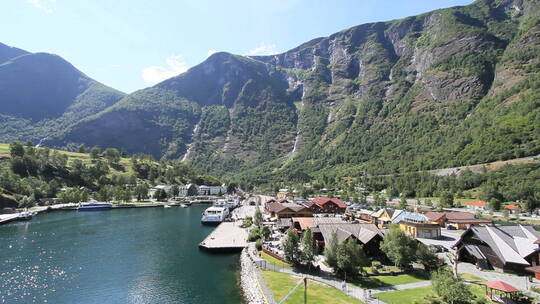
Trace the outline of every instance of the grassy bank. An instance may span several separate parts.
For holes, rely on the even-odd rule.
[[[353,284],[359,287],[372,289],[373,288],[387,287],[395,285],[399,285],[412,283],[424,281],[429,279],[428,275],[424,273],[420,272],[411,272],[413,273],[402,274],[393,276],[391,275],[387,275],[371,276],[366,278],[362,278],[354,281]]]
[[[307,296],[307,302],[311,304],[324,304],[328,303],[341,304],[361,304],[362,302],[346,295],[341,291],[331,287],[310,280],[308,281]],[[279,301],[288,294],[290,290],[294,287],[300,279],[302,278],[283,273],[270,271],[263,271],[263,276],[268,287],[277,301]],[[301,285],[284,303],[289,304],[304,303],[304,289]]]
[[[427,304],[429,303],[423,299],[427,296],[434,296],[435,294],[431,286],[423,287],[403,290],[397,291],[392,291],[375,294],[374,296],[379,299],[389,304]],[[476,296],[480,298],[485,298],[485,291],[484,287],[479,285],[473,284],[469,284],[470,289],[472,293]]]

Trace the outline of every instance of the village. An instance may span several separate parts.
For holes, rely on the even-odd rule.
[[[470,303],[532,303],[533,299],[540,299],[540,235],[533,226],[518,222],[500,225],[494,216],[489,218],[488,204],[482,201],[470,202],[461,208],[443,208],[423,205],[419,202],[407,203],[403,200],[389,200],[382,206],[376,206],[374,198],[368,195],[364,204],[348,202],[336,197],[322,197],[300,198],[287,189],[281,189],[273,196],[258,196],[253,200],[259,207],[252,218],[244,219],[244,227],[248,227],[249,256],[264,279],[262,290],[272,289],[277,271],[282,276],[292,275],[298,278],[305,276],[324,285],[329,285],[349,296],[365,303],[413,303],[416,299],[424,303],[434,290],[439,299],[449,297],[450,291],[438,293],[436,285],[454,285],[458,289],[467,289]],[[517,219],[520,215],[519,206],[512,206],[506,209]],[[280,301],[279,297],[270,301],[266,295],[267,302]]]

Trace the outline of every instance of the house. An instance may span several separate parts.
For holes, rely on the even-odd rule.
[[[328,218],[315,218],[315,222],[316,228],[318,228],[322,237],[322,241],[321,243],[315,235],[315,239],[319,241],[318,243],[323,246],[328,243],[329,243],[335,233],[339,245],[351,238],[363,245],[363,249],[366,255],[373,257],[380,257],[385,255],[380,249],[380,243],[383,239],[384,236],[382,232],[376,225],[369,223],[348,223],[336,221],[324,221]]]
[[[292,200],[294,199],[293,194],[293,193],[288,190],[290,189],[279,189],[279,190],[276,196],[279,199],[285,199]]]
[[[157,185],[151,188],[150,188],[148,193],[150,197],[154,197],[154,195],[158,190],[162,190],[166,192],[169,195],[172,188],[172,186],[170,185]]]
[[[458,261],[470,262],[483,269],[498,269],[504,271],[519,273],[524,273],[527,267],[539,265],[539,252],[540,254],[539,242],[540,234],[531,226],[515,225],[517,226],[471,226],[460,238],[453,247],[457,249]]]
[[[292,227],[299,231],[304,231],[309,228],[311,229],[315,227],[314,217],[293,217],[292,220]]]
[[[399,211],[393,209],[387,208],[383,208],[371,214],[373,221],[379,228],[387,227],[389,223],[391,223],[392,219],[394,216],[395,211]]]
[[[347,205],[341,199],[335,198],[318,197],[313,199],[309,202],[304,205],[316,213],[344,213],[347,207]]]
[[[473,212],[480,211],[480,212],[487,211],[488,209],[487,203],[482,201],[476,201],[478,202],[473,202],[467,203],[467,208]]]
[[[210,195],[210,187],[205,185],[200,185],[198,188],[197,194],[200,195],[205,196]]]
[[[441,227],[436,223],[429,220],[425,215],[418,213],[414,213],[403,211],[391,221],[392,223],[399,224],[400,229],[415,238],[437,239],[441,237]]]
[[[427,212],[425,215],[431,222],[436,223],[440,226],[443,227],[453,226],[457,229],[461,229],[466,230],[472,225],[487,225],[492,224],[492,220],[482,219],[477,219],[474,214],[467,212]]]
[[[312,217],[314,212],[305,206],[294,203],[286,202],[279,202],[274,200],[270,200],[272,201],[267,202],[265,206],[267,212],[273,217],[277,217],[278,219],[282,218],[303,217]]]
[[[193,184],[189,183],[189,184],[179,186],[179,196],[183,196],[185,197],[190,196],[194,196],[198,194],[198,190],[196,186]]]
[[[509,211],[510,213],[515,214],[521,213],[521,207],[518,205],[507,205],[503,207],[505,208],[504,209]]]

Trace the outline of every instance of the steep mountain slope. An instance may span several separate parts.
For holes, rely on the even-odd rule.
[[[82,118],[96,113],[110,106],[123,97],[124,94],[103,85],[85,75],[59,56],[43,53],[31,53],[18,49],[0,45],[0,140],[4,141],[19,140],[38,140],[45,137],[53,136],[68,126],[73,124]]]
[[[540,49],[539,0],[479,0],[470,5],[439,10],[399,20],[360,25],[323,38],[315,39],[283,54],[250,58],[224,53],[215,54],[199,65],[185,73],[127,97],[116,105],[75,125],[54,142],[58,145],[82,143],[128,148],[129,152],[147,152],[157,156],[182,157],[202,169],[217,174],[236,174],[252,184],[277,179],[304,181],[322,175],[357,175],[429,169],[492,161],[540,153],[540,120],[539,93]]]

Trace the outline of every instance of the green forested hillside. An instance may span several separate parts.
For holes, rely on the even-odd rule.
[[[206,172],[237,178],[247,185],[275,182],[304,182],[316,179],[391,174],[479,163],[540,154],[540,109],[539,105],[540,37],[540,2],[536,0],[477,0],[471,5],[438,10],[398,20],[359,25],[325,37],[315,39],[284,53],[270,56],[247,57],[218,52],[185,73],[125,97],[116,104],[54,133],[48,144],[57,147],[71,148],[83,144],[124,149],[129,153],[145,152],[158,157],[181,159]],[[23,135],[27,127],[19,119],[8,124]]]

